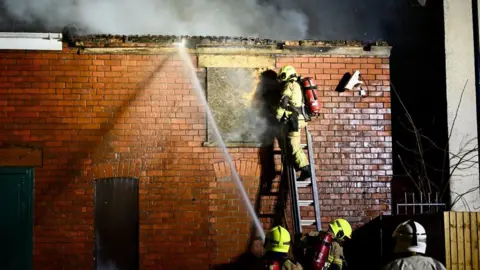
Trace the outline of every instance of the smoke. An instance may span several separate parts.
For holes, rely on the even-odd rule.
[[[78,28],[85,30],[87,34],[106,34],[139,35],[147,34],[158,35],[203,35],[226,36],[256,36],[261,38],[282,39],[302,39],[306,37],[308,28],[308,19],[306,15],[295,7],[295,1],[275,0],[273,4],[260,0],[117,0],[3,0],[5,10],[8,16],[20,22],[35,24],[39,23],[48,29],[61,29],[68,25],[74,25]]]
[[[226,142],[237,143],[253,142],[267,145],[271,143],[277,131],[275,125],[277,121],[271,108],[275,108],[275,102],[278,102],[280,90],[273,71],[261,71],[245,68],[209,68],[207,74],[209,82],[208,95],[209,104],[212,109],[223,138]]]

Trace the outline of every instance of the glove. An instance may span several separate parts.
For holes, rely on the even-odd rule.
[[[280,107],[285,109],[286,108],[289,106],[290,99],[291,98],[287,96],[283,96],[280,101]]]

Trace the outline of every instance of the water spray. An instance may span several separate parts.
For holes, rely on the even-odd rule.
[[[200,100],[205,106],[208,122],[213,130],[213,133],[217,141],[225,156],[225,158],[230,167],[233,179],[246,206],[249,213],[262,240],[265,240],[265,233],[262,225],[259,220],[244,188],[241,180],[235,167],[232,159],[222,138],[219,130],[205,96],[204,91],[197,76],[195,67],[193,65],[185,46],[185,39],[182,39],[181,42],[175,43],[179,50],[179,54],[183,63],[185,64],[185,68],[192,80],[192,85]]]
[[[174,43],[178,48],[185,48],[186,44],[186,42],[185,38],[182,38],[181,41]]]

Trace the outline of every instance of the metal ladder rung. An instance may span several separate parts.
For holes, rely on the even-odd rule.
[[[305,128],[306,142],[300,145],[302,149],[307,151],[311,172],[311,178],[306,180],[298,181],[298,177],[295,171],[294,164],[292,157],[287,156],[287,158],[282,157],[282,170],[286,170],[284,174],[282,174],[282,180],[284,176],[288,182],[292,204],[292,215],[294,231],[295,235],[302,233],[302,226],[316,226],[317,231],[321,231],[321,225],[320,208],[315,171],[314,154],[312,144],[312,137],[306,126]],[[305,207],[308,206],[313,206],[315,216],[302,220],[300,207]],[[305,188],[310,186],[311,188],[312,199],[306,200],[301,200],[299,197],[299,188]],[[282,141],[284,147],[287,149],[286,140]],[[282,154],[280,150],[275,152]]]
[[[301,188],[305,188],[310,186],[312,185],[311,181],[296,181],[297,185],[297,187]]]
[[[298,202],[300,207],[305,206],[312,206],[314,202],[313,200],[299,200]]]
[[[315,220],[301,220],[301,225],[304,226],[310,226],[315,224]]]

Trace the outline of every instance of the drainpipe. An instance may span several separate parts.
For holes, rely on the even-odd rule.
[[[477,137],[480,132],[479,117],[480,115],[480,81],[479,83],[480,77],[480,49],[479,42],[480,44],[479,23],[479,11],[478,0],[472,0],[472,15],[474,42],[474,49],[475,71],[475,86],[476,90],[477,110]]]

